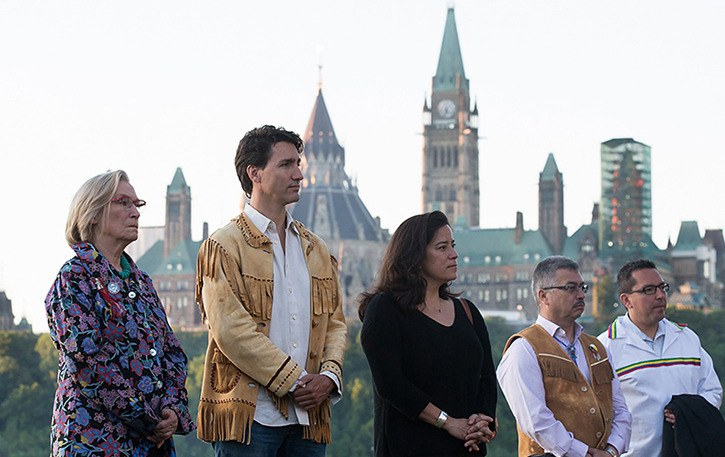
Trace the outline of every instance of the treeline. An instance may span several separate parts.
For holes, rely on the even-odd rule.
[[[57,354],[48,334],[0,332],[0,457],[34,457],[49,455],[49,438],[51,414],[57,368]],[[359,457],[372,455],[373,431],[373,396],[370,375],[359,341],[359,323],[350,321],[349,340],[345,363],[345,390],[343,400],[333,407],[333,442],[328,448],[327,455],[333,457]],[[722,336],[725,329],[725,311],[718,311],[707,315],[691,311],[674,311],[667,314],[671,320],[687,324],[697,332],[714,361],[715,367],[722,381],[725,374],[725,340]],[[189,358],[189,375],[187,383],[192,413],[195,418],[199,396],[207,338],[205,333],[178,332],[178,336]],[[516,455],[517,442],[515,422],[505,401],[499,392],[498,415],[499,435],[489,447],[489,457],[503,457]],[[193,435],[175,438],[178,457],[212,457],[213,453],[209,445],[200,441]],[[497,366],[506,339],[518,329],[509,326],[499,319],[491,319],[487,321]],[[588,332],[597,336],[610,322],[595,322],[584,325]]]

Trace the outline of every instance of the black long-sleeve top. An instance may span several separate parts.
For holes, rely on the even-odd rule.
[[[454,298],[455,318],[451,327],[444,326],[418,311],[404,310],[391,295],[380,293],[370,301],[365,314],[361,335],[361,342],[370,366],[375,388],[375,455],[379,457],[422,456],[455,456],[486,455],[485,445],[481,444],[479,453],[469,453],[464,446],[464,442],[452,437],[446,432],[422,421],[417,417],[430,402],[454,418],[467,418],[474,413],[483,413],[494,418],[497,395],[496,379],[488,334],[483,318],[474,306],[470,306],[473,324],[468,318],[461,302]]]

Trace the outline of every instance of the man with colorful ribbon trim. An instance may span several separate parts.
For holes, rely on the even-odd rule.
[[[621,303],[627,308],[627,314],[619,317],[598,338],[608,348],[626,400],[633,417],[632,435],[629,450],[624,456],[656,457],[662,454],[663,419],[674,425],[677,421],[674,413],[664,409],[674,394],[698,394],[717,408],[721,407],[722,389],[711,358],[703,348],[697,335],[685,326],[674,323],[665,318],[669,285],[663,279],[653,262],[645,259],[639,259],[624,265],[617,274],[617,289]]]

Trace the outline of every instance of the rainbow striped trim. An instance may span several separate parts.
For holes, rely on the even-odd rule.
[[[617,327],[619,322],[615,319],[612,324],[608,327],[607,334],[608,339],[616,339],[618,336],[618,331]],[[687,324],[676,323],[670,321],[674,326],[680,330],[683,330],[689,327]]]
[[[691,357],[693,358],[676,358],[658,359],[643,361],[628,365],[620,368],[616,370],[617,375],[620,377],[642,369],[651,368],[676,366],[683,365],[696,366],[700,366],[701,362],[700,358]]]
[[[608,338],[611,339],[616,339],[617,337],[617,320],[614,320],[612,324],[608,327]]]

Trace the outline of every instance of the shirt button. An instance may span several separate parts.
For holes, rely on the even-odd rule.
[[[128,294],[129,298],[134,299],[132,298],[136,298],[136,292],[132,291]]]
[[[592,407],[592,409],[591,407],[589,411],[590,413],[591,414],[595,414],[596,410],[596,409]]]
[[[597,432],[596,435],[597,438],[600,438],[602,436],[602,432]]]
[[[151,356],[156,356],[157,352],[156,350],[152,348],[149,352]]]
[[[288,290],[289,295],[290,294],[292,294],[292,290],[290,287]]]
[[[293,348],[297,348],[298,344],[297,346],[297,343],[293,343]]]
[[[297,320],[297,315],[295,314],[293,314],[292,317],[293,320]]]
[[[581,391],[583,392],[587,392],[588,388],[586,386],[582,386],[584,387],[581,387]]]
[[[163,385],[162,381],[158,380],[160,381],[157,381],[156,385],[158,389],[161,389]]]

